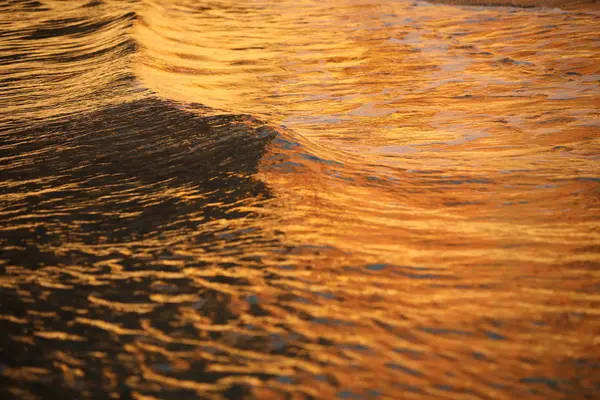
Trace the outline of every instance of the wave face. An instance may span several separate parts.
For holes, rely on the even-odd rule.
[[[79,398],[151,399],[204,398],[592,399],[600,389],[599,157],[600,49],[597,33],[600,15],[592,10],[441,5],[408,1],[143,1],[7,1],[0,3],[0,393],[3,398]]]

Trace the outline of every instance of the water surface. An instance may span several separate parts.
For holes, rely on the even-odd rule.
[[[600,389],[599,155],[600,109],[600,14],[592,8],[488,7],[405,1],[113,1],[10,1],[0,4],[0,377],[5,398],[75,398],[156,399],[206,398],[593,399]]]

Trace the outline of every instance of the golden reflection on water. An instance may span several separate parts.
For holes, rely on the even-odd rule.
[[[430,263],[432,251],[450,241],[446,254],[461,261],[474,256],[479,264],[487,258],[505,264],[513,258],[554,262],[559,246],[562,258],[579,257],[571,253],[584,237],[593,236],[587,216],[597,209],[596,186],[598,143],[598,47],[594,24],[596,14],[504,8],[472,8],[378,1],[300,2],[234,4],[222,1],[195,13],[191,3],[153,4],[140,12],[142,21],[133,32],[141,47],[135,66],[137,75],[146,85],[166,97],[188,102],[200,100],[210,107],[248,113],[281,124],[294,132],[304,154],[277,149],[300,173],[281,173],[286,167],[265,168],[261,175],[279,195],[287,238],[302,243],[330,244],[353,253],[372,250],[373,258],[396,263]],[[569,214],[584,217],[568,227],[559,217]],[[545,250],[533,244],[550,240],[554,244]]]
[[[33,326],[13,341],[39,349],[47,340],[54,346],[44,367],[30,360],[2,369],[17,397],[21,381],[63,386],[90,398],[97,390],[125,398],[127,393],[139,399],[197,396],[240,398],[233,389],[244,387],[254,397],[381,398],[586,398],[599,387],[600,326],[598,196],[600,42],[597,33],[599,15],[595,11],[452,6],[405,1],[196,2],[147,0],[131,5],[116,0],[85,8],[73,3],[47,2],[42,21],[60,17],[102,18],[110,22],[79,37],[37,39],[36,66],[27,60],[2,66],[10,77],[30,74],[26,84],[12,87],[0,120],[8,130],[25,120],[47,121],[91,111],[71,124],[46,129],[42,138],[63,131],[53,157],[45,148],[17,154],[1,153],[3,164],[12,174],[2,187],[3,214],[12,218],[2,231],[8,252],[1,265],[7,272],[0,285],[32,308],[19,317],[3,310],[0,318],[13,326]],[[38,234],[30,243],[47,259],[30,266],[14,233],[20,229]],[[58,165],[57,171],[78,179],[64,182],[52,174],[25,182],[18,167],[28,171]],[[40,23],[25,13],[2,23],[17,32]],[[265,151],[255,148],[268,127],[272,139]],[[67,51],[90,57],[56,64]],[[36,229],[46,229],[58,239],[43,244]],[[250,154],[249,167],[229,164],[234,159]],[[27,203],[33,195],[49,198],[39,206]],[[84,299],[69,304],[69,289]],[[100,379],[103,384],[88,390],[84,383]],[[55,343],[85,343],[73,350]],[[2,144],[21,149],[12,137]],[[90,210],[103,215],[96,226]],[[44,308],[45,300],[62,311]]]

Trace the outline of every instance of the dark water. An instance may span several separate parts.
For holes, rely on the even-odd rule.
[[[257,2],[129,1],[4,1],[0,2],[0,388],[2,399],[163,399],[202,398],[595,399],[600,391],[600,269],[599,194],[600,14],[591,9],[472,7],[405,1]]]

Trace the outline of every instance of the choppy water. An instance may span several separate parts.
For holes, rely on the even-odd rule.
[[[407,1],[49,1],[4,1],[0,3],[0,388],[3,398],[66,398],[163,399],[204,398],[593,399],[600,391],[600,159],[600,14],[592,10],[456,6]]]

